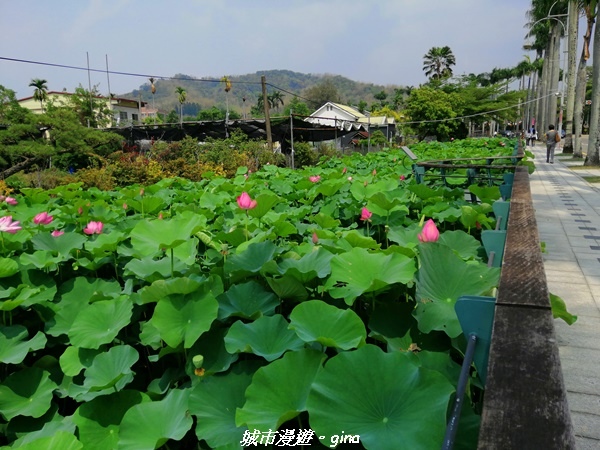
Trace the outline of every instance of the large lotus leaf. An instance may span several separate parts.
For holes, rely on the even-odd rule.
[[[288,350],[296,350],[302,348],[304,344],[293,331],[288,329],[289,324],[283,316],[278,314],[273,316],[263,316],[255,321],[247,324],[240,321],[235,322],[231,327],[225,338],[225,345],[228,352],[233,353],[244,352],[253,353],[264,358],[269,361],[275,360]]]
[[[277,430],[282,423],[294,418],[306,409],[306,402],[308,394],[314,379],[321,367],[321,363],[325,356],[324,354],[311,349],[305,349],[295,352],[288,352],[280,359],[260,368],[253,376],[252,382],[246,391],[246,402],[243,407],[236,412],[236,426],[246,425],[250,430],[257,429],[261,431]]]
[[[217,318],[219,305],[209,285],[205,284],[195,291],[188,294],[173,294],[159,301],[155,309],[150,323],[159,330],[161,337],[170,347],[177,348],[182,342],[185,348],[190,348],[202,333],[209,330],[213,321]]]
[[[118,447],[119,425],[124,415],[131,407],[144,401],[145,396],[138,391],[126,390],[118,392],[103,396],[98,397],[88,402],[81,404],[73,416],[73,422],[77,425],[79,440],[84,444],[85,448],[92,448],[95,450],[112,450]]]
[[[498,186],[485,186],[471,185],[468,189],[479,198],[482,202],[491,203],[496,200],[500,199],[501,195],[500,190]]]
[[[418,321],[420,330],[425,333],[435,330],[443,331],[451,337],[457,337],[462,331],[455,312],[454,306],[458,298],[464,295],[481,295],[487,292],[498,284],[499,274],[499,268],[489,268],[483,264],[475,262],[466,262],[449,247],[438,243],[425,243],[420,246],[420,258],[421,266],[418,273],[416,294],[417,306],[414,314]]]
[[[19,416],[25,416],[37,418],[42,416],[50,408],[54,390],[57,386],[50,378],[50,373],[34,367],[32,368],[26,368],[7,377],[0,386],[0,413],[6,420],[10,420],[14,417]]]
[[[66,232],[60,236],[55,237],[50,234],[52,233],[39,233],[32,237],[31,242],[36,250],[45,250],[57,254],[65,256],[69,255],[72,250],[81,249],[84,243],[88,241],[86,237],[79,233],[71,232]]]
[[[280,274],[292,276],[301,282],[306,283],[315,278],[324,278],[331,272],[330,261],[334,255],[321,247],[315,247],[314,250],[308,253],[299,259],[288,258],[279,263]]]
[[[9,258],[0,258],[0,278],[4,278],[9,277],[13,275],[19,271],[19,267],[18,263],[14,260]]]
[[[324,436],[323,443],[329,444],[333,435],[339,435],[342,430],[345,435],[359,435],[364,447],[381,450],[405,450],[439,448],[443,440],[448,403],[454,388],[441,374],[418,366],[412,360],[411,356],[397,352],[385,353],[376,346],[367,345],[353,352],[344,352],[332,357],[314,379],[307,403],[311,427],[319,437]]]
[[[416,326],[416,322],[412,314],[415,304],[414,302],[387,302],[383,303],[377,303],[374,311],[371,313],[368,325],[370,332],[369,336],[382,336],[387,340],[397,338],[401,338],[407,335],[412,326]]]
[[[175,258],[180,261],[184,263],[185,265],[190,266],[196,263],[196,259],[198,252],[198,240],[196,237],[192,237],[182,244],[173,249],[173,253]]]
[[[182,214],[170,220],[165,219],[163,220],[158,219],[146,221],[139,221],[131,231],[131,243],[138,257],[142,257],[152,255],[163,249],[169,249],[174,248],[189,240],[191,236],[202,228],[204,219],[201,215],[191,214]]]
[[[481,244],[477,239],[465,232],[460,230],[454,231],[447,231],[441,234],[438,242],[452,248],[461,258],[466,260],[475,258],[478,250],[481,246]]]
[[[280,301],[274,293],[266,290],[264,287],[255,281],[248,282],[234,285],[226,292],[218,297],[219,305],[219,319],[221,320],[231,316],[235,316],[253,320],[263,315],[272,315],[276,307],[280,305]]]
[[[339,348],[345,350],[356,348],[364,343],[366,336],[366,332],[363,322],[357,314],[350,309],[343,310],[319,300],[312,300],[301,303],[294,308],[290,315],[290,328],[305,342],[318,342],[324,346]]]
[[[374,195],[378,192],[383,192],[392,191],[398,188],[397,180],[390,178],[386,178],[381,181],[374,183],[369,183],[365,185],[364,183],[352,183],[350,191],[355,199],[359,202],[363,202],[365,198],[369,198]]]
[[[385,255],[381,253],[371,253],[362,248],[354,248],[350,251],[334,257],[331,261],[332,272],[324,286],[333,298],[343,298],[347,304],[351,305],[357,297],[364,293],[377,291],[386,288],[395,283],[407,283],[412,281],[416,270],[414,260],[401,254],[393,254]]]
[[[73,434],[66,431],[58,431],[55,435],[43,437],[13,448],[18,448],[22,450],[38,450],[42,449],[47,450],[82,450],[84,446]]]
[[[332,196],[338,192],[343,186],[347,185],[347,179],[333,179],[331,180],[326,180],[318,184],[316,189],[316,193],[320,193],[327,198]]]
[[[215,295],[222,292],[222,285],[216,277],[206,278],[193,275],[189,277],[178,277],[165,280],[158,280],[154,282],[149,286],[145,287],[141,290],[141,297],[142,303],[158,302],[163,298],[173,294],[188,294],[198,290],[200,286],[208,281],[212,286],[212,290]]]
[[[134,374],[131,367],[139,358],[137,350],[127,344],[110,348],[107,352],[102,353],[95,357],[91,365],[84,372],[85,377],[83,386],[92,391],[99,391],[114,387],[115,392],[120,390],[133,379]]]
[[[479,213],[474,207],[468,205],[464,205],[460,207],[462,212],[460,219],[460,221],[464,227],[468,228],[472,228],[476,226]]]
[[[60,440],[56,442],[45,438],[53,437],[58,434],[65,433],[74,436],[76,430],[76,426],[72,421],[70,417],[63,417],[57,414],[53,405],[49,411],[41,417],[36,419],[28,418],[23,416],[15,418],[10,422],[11,432],[14,432],[19,437],[12,443],[11,448],[24,448],[35,449],[46,448],[43,443],[49,443],[50,448],[59,449],[59,442],[68,442],[68,440]],[[30,428],[26,431],[23,429],[19,429],[19,425]],[[12,427],[18,423],[17,427]]]
[[[158,196],[143,195],[140,200],[134,199],[128,200],[128,206],[134,209],[138,212],[144,214],[153,214],[158,212],[164,209],[166,205],[166,202]]]
[[[238,364],[236,369],[223,376],[209,377],[201,383],[197,384],[192,390],[189,399],[189,409],[191,414],[197,416],[196,436],[200,439],[204,439],[211,448],[219,448],[230,444],[235,448],[241,448],[240,443],[246,427],[237,427],[235,421],[236,409],[243,407],[245,400],[245,391],[251,382],[254,370],[250,370],[250,365],[244,365],[242,369]]]
[[[146,402],[135,405],[126,412],[120,425],[118,449],[125,450],[151,450],[160,447],[170,439],[179,440],[185,435],[192,426],[193,420],[188,411],[188,401],[190,390],[172,389],[162,401]]]
[[[308,298],[308,293],[303,283],[293,276],[285,276],[278,278],[267,278],[267,282],[275,294],[281,299],[290,299],[296,301],[302,301]]]
[[[408,185],[407,189],[412,192],[418,197],[423,200],[427,200],[432,198],[441,196],[439,190],[430,188],[424,184],[417,184],[413,185]]]
[[[311,218],[313,222],[320,226],[321,228],[326,229],[335,229],[340,226],[340,221],[334,218],[329,215],[323,213],[319,213]]]
[[[227,352],[224,340],[225,336],[229,329],[229,326],[214,326],[210,330],[202,335],[191,348],[188,352],[188,362],[186,366],[187,373],[191,376],[194,372],[195,367],[193,363],[193,358],[198,355],[203,356],[203,367],[205,376],[225,371],[238,359],[238,355]]]
[[[115,281],[108,281],[98,278],[94,279],[83,277],[78,277],[69,280],[61,285],[58,291],[59,302],[56,306],[56,314],[53,321],[47,323],[47,333],[53,336],[58,336],[62,334],[67,334],[71,328],[73,323],[79,312],[88,307],[91,302],[113,298],[119,295],[122,289],[119,283]]]
[[[272,210],[273,206],[274,206],[281,200],[278,196],[270,192],[263,192],[254,198],[257,203],[256,207],[248,211],[248,214],[252,217],[258,218],[262,218],[265,214]]]
[[[96,257],[101,257],[111,252],[115,252],[119,243],[126,238],[125,233],[117,231],[98,235],[95,240],[88,240],[85,244],[85,249],[91,253]]]
[[[273,259],[273,257],[277,249],[276,245],[270,241],[263,241],[265,242],[254,243],[249,245],[246,250],[239,253],[234,254],[225,261],[225,271],[230,273],[233,272],[237,272],[258,273],[265,263]]]
[[[352,247],[359,247],[367,249],[378,249],[382,246],[374,239],[365,235],[357,230],[350,230],[342,233],[342,238]]]
[[[66,259],[62,256],[54,256],[50,251],[36,251],[32,253],[22,253],[19,258],[19,261],[22,266],[33,266],[39,269],[44,269],[53,270],[57,264]],[[5,263],[5,270],[12,269],[12,266],[6,266],[6,264],[10,264],[10,262],[16,264],[16,262],[8,259]]]
[[[171,258],[167,256],[157,260],[150,256],[148,256],[141,259],[133,258],[125,265],[125,276],[134,275],[138,278],[147,282],[153,283],[155,281],[171,277],[171,270],[176,273],[182,273],[188,269],[188,266],[181,261],[177,259],[174,260],[173,267],[171,264]],[[186,244],[183,244],[175,249],[177,250]]]
[[[128,325],[132,316],[132,304],[128,296],[122,295],[119,299],[98,301],[93,303],[80,311],[73,322],[71,329],[67,332],[72,345],[83,348],[98,349],[101,345],[111,343],[122,328]]]
[[[45,347],[47,340],[46,336],[39,330],[31,339],[26,340],[29,334],[27,328],[21,325],[15,325],[13,326],[0,326],[0,362],[7,364],[20,364],[29,352],[41,349]]]
[[[408,248],[414,248],[419,244],[418,235],[421,231],[421,227],[414,223],[406,227],[404,226],[397,226],[391,227],[387,234],[387,238],[391,241],[396,243],[400,246]]]
[[[80,349],[76,347],[68,346],[59,358],[59,362],[61,369],[66,376],[71,377],[75,377],[84,369],[90,367],[94,359],[102,351],[83,348]]]

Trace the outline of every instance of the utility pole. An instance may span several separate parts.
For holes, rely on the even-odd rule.
[[[266,79],[264,75],[262,75],[261,80],[263,100],[263,105],[264,109],[266,130],[268,147],[270,151],[273,151],[273,144],[272,140],[270,119],[268,99],[267,98],[266,83]]]

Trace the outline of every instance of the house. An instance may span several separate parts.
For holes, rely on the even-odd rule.
[[[145,107],[147,103],[136,100],[129,99],[112,96],[110,98],[96,95],[95,99],[105,99],[107,106],[112,112],[115,126],[128,126],[134,124],[140,124],[142,117],[141,110]],[[51,101],[58,105],[66,105],[68,97],[75,94],[64,91],[47,91],[48,101]],[[42,113],[42,105],[31,96],[18,100],[19,104],[23,107],[37,114]]]
[[[394,117],[380,116],[370,116],[368,112],[365,114],[350,106],[332,102],[327,102],[308,117],[305,120],[311,123],[338,128],[341,131],[336,143],[341,148],[345,148],[360,139],[364,139],[377,130],[381,130],[389,142],[396,133],[396,125]]]

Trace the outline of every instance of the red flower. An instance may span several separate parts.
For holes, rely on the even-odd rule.
[[[421,232],[418,236],[419,241],[424,242],[436,242],[439,238],[439,231],[436,226],[433,220],[429,219],[425,224]]]
[[[54,237],[56,237],[60,236],[64,234],[64,231],[60,230],[55,230],[50,234]]]
[[[370,220],[372,216],[372,212],[371,212],[365,207],[363,207],[361,211],[361,213],[360,220],[365,221],[370,221]]]
[[[0,231],[3,231],[11,234],[15,234],[18,231],[22,229],[22,227],[18,224],[21,222],[12,220],[12,216],[6,216],[1,218],[0,219]]]
[[[34,217],[33,222],[38,225],[43,224],[41,225],[46,225],[51,223],[53,220],[53,216],[49,215],[47,212],[43,212],[38,214]]]
[[[309,179],[311,182],[316,183],[320,181],[321,177],[318,175],[314,176],[310,176]]]

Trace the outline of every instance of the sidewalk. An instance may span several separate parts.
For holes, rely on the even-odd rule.
[[[549,292],[561,297],[566,302],[569,312],[578,316],[577,322],[570,326],[558,318],[555,323],[563,374],[578,447],[582,450],[600,449],[600,188],[600,184],[593,185],[584,180],[582,176],[595,175],[600,176],[600,169],[572,170],[569,165],[583,165],[582,161],[574,162],[569,155],[556,154],[553,165],[545,162],[545,145],[539,143],[532,149],[535,155],[536,170],[531,176],[531,190],[540,242],[547,244],[543,257]]]

